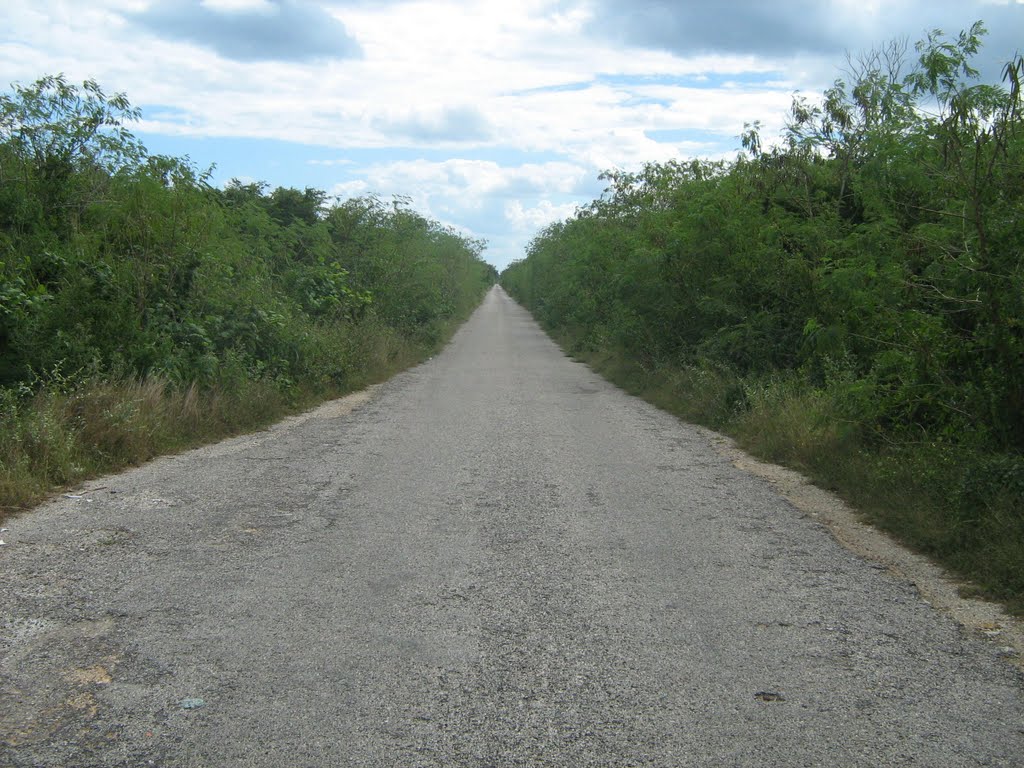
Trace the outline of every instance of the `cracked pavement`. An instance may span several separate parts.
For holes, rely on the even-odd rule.
[[[260,432],[168,458],[96,482],[7,523],[0,565],[0,766],[1015,766],[1024,764],[1024,688],[1020,674],[991,642],[925,603],[911,584],[839,545],[825,527],[714,450],[708,435],[628,395],[564,356],[521,308],[496,287],[443,353],[388,382]]]

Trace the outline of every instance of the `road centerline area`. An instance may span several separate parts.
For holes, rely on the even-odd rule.
[[[168,458],[91,484],[97,491],[60,499],[10,522],[0,554],[0,766],[167,766],[846,766],[850,765],[1009,766],[1024,764],[1024,685],[993,644],[978,639],[921,600],[913,588],[839,546],[827,531],[714,451],[705,433],[629,396],[563,355],[524,311],[496,287],[444,352],[345,408],[336,403],[271,430]]]

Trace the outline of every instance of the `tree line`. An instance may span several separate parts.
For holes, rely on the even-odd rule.
[[[546,228],[531,243],[526,257],[503,272],[501,283],[577,354],[617,371],[623,380],[695,419],[729,430],[773,458],[789,460],[855,500],[881,523],[978,580],[986,590],[1024,605],[1024,187],[1024,139],[1021,91],[1024,60],[1017,52],[1002,69],[1002,85],[983,83],[974,64],[986,30],[980,22],[952,38],[935,30],[913,48],[900,40],[850,58],[845,73],[817,100],[795,97],[784,134],[775,145],[764,147],[757,122],[746,126],[736,160],[653,163],[634,173],[609,172],[607,192],[572,218]]]
[[[418,214],[402,198],[332,200],[320,189],[269,188],[267,184],[233,182],[219,189],[189,159],[150,155],[128,128],[141,115],[123,94],[108,95],[92,80],[76,86],[57,74],[0,94],[0,506],[10,507],[37,498],[42,489],[124,462],[131,462],[191,439],[183,426],[164,440],[138,442],[137,386],[166,400],[191,392],[191,409],[234,403],[221,417],[228,432],[316,398],[351,390],[431,353],[479,301],[498,273],[482,259],[484,244]],[[124,430],[110,432],[109,426],[127,411]],[[102,435],[83,415],[108,426]],[[107,402],[124,386],[126,401]],[[263,403],[267,409],[247,412],[246,403]],[[108,404],[87,408],[90,397]]]

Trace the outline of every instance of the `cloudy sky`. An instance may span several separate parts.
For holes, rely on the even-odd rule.
[[[761,120],[766,139],[778,134],[795,90],[813,98],[839,75],[847,50],[853,53],[896,38],[920,39],[930,27],[955,33],[981,18],[991,30],[980,63],[997,80],[1000,64],[1024,45],[1024,0],[348,0],[0,0],[0,87],[62,72],[75,81],[93,77],[109,92],[124,92],[145,114],[134,130],[152,153],[188,156],[202,168],[215,164],[214,182],[263,180],[274,186],[315,187],[341,197],[406,195],[416,210],[490,243],[485,257],[500,268],[518,257],[537,230],[601,194],[603,169],[637,170],[644,162],[678,158],[735,156],[744,122]]]

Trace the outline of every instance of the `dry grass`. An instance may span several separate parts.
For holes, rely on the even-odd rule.
[[[815,389],[790,376],[742,379],[722,371],[701,367],[642,367],[626,350],[594,350],[581,357],[596,370],[621,387],[686,420],[729,434],[746,450],[759,458],[797,469],[820,486],[839,494],[868,521],[890,532],[908,546],[930,556],[972,582],[975,594],[1000,601],[1012,612],[1024,616],[1024,459],[1007,455],[985,455],[957,445],[938,443],[900,445],[866,439],[857,426],[844,419],[838,402],[828,390]],[[561,337],[563,348],[572,348],[571,339]]]
[[[202,390],[194,385],[178,388],[159,375],[140,379],[97,379],[43,389],[29,399],[0,388],[0,519],[32,507],[53,492],[95,476],[139,464],[162,455],[259,428],[316,403],[376,383],[426,358],[449,339],[461,323],[454,321],[442,329],[438,343],[429,346],[410,340],[381,323],[368,322],[338,335],[324,352],[332,366],[344,370],[342,386],[320,382],[283,389],[272,381],[248,379],[237,371],[226,372],[223,383]]]
[[[795,382],[779,378],[749,382],[743,387],[743,407],[736,410],[729,423],[730,430],[742,445],[763,457],[804,470],[814,467],[822,456],[829,456],[833,461],[848,454],[853,437],[853,431],[836,416],[836,408],[827,393],[802,386]]]
[[[177,451],[206,441],[264,425],[288,412],[294,401],[283,396],[269,384],[249,383],[240,391],[229,393],[214,389],[202,393],[195,385],[177,389],[158,376],[141,380],[93,381],[81,384],[69,392],[43,391],[27,401],[6,397],[0,417],[0,517],[34,505],[52,491],[95,475],[144,462],[160,454]]]

